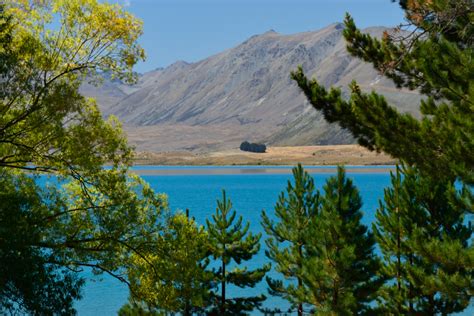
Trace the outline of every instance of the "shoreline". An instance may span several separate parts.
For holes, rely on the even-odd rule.
[[[302,146],[280,147],[267,147],[266,153],[257,153],[245,152],[238,149],[226,149],[217,151],[205,152],[186,151],[150,152],[137,152],[133,164],[135,166],[149,165],[172,166],[286,166],[291,166],[300,163],[307,166],[324,166],[345,165],[368,166],[377,166],[394,165],[398,161],[383,153],[378,153],[370,151],[358,145],[323,145],[321,146]]]
[[[241,167],[243,166],[229,166],[225,167],[219,166],[208,166],[196,167],[196,166],[185,168],[185,166],[179,167],[174,166],[167,168],[134,168],[129,171],[142,176],[189,176],[220,175],[288,175],[292,174],[292,166],[277,168],[273,168],[265,166]],[[347,174],[359,173],[388,173],[395,170],[395,166],[387,166],[389,165],[376,168],[357,166],[347,166],[345,170]],[[310,174],[335,174],[337,169],[336,166],[327,166],[317,167],[305,166],[305,170]]]

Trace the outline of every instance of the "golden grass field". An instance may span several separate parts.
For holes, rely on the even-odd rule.
[[[156,153],[146,152],[140,152],[136,154],[134,163],[137,165],[228,165],[293,165],[299,163],[306,165],[336,165],[340,164],[349,165],[382,165],[395,164],[396,160],[385,154],[381,153],[372,152],[358,145],[327,145],[323,146],[304,146],[282,147],[268,147],[266,153],[255,153],[245,152],[235,149],[204,153],[198,153],[187,151],[163,152]]]

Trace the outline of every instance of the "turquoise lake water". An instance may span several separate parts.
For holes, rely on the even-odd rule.
[[[273,215],[273,208],[280,192],[286,189],[287,181],[292,178],[291,174],[256,174],[204,175],[142,175],[157,192],[167,193],[171,210],[183,210],[188,208],[192,217],[202,224],[215,212],[216,200],[221,197],[222,188],[226,190],[228,197],[232,200],[235,210],[249,222],[251,231],[256,233],[263,232],[260,223],[261,210],[265,210],[269,215]],[[116,315],[117,310],[127,301],[128,291],[126,286],[113,278],[105,276],[93,277],[87,273],[83,273],[88,279],[83,292],[83,299],[75,304],[79,315]],[[364,202],[363,209],[364,213],[363,222],[370,226],[374,219],[375,210],[378,206],[378,200],[383,197],[383,189],[390,184],[390,172],[352,173],[349,166],[347,176],[353,180],[360,192]],[[269,296],[266,289],[265,280],[253,289],[232,288],[228,290],[228,296],[242,296],[263,293],[268,297],[263,306],[273,308],[288,309],[289,305],[281,299]],[[263,236],[262,241],[262,248],[259,254],[248,263],[249,268],[260,266],[267,261],[263,251],[264,247]],[[316,186],[320,189],[331,173],[321,173],[311,172],[315,180]],[[167,167],[148,166],[136,169],[166,169]],[[201,169],[210,167],[183,167],[190,169]],[[466,315],[474,315],[469,313],[474,311],[472,307]],[[269,168],[267,167],[250,167],[254,168]]]

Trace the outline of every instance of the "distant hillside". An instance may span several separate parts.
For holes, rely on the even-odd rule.
[[[318,31],[283,36],[273,31],[251,37],[240,45],[195,63],[178,62],[166,68],[149,72],[143,75],[135,87],[125,88],[117,83],[108,82],[104,87],[98,89],[88,86],[84,88],[84,93],[97,97],[105,115],[115,114],[123,121],[131,142],[143,151],[163,151],[186,149],[200,151],[228,148],[237,148],[243,140],[262,142],[273,145],[305,145],[350,143],[354,140],[337,126],[330,126],[307,102],[288,74],[300,64],[308,74],[313,74],[327,86],[333,85],[345,87],[355,78],[365,90],[376,90],[383,93],[403,111],[410,111],[419,97],[416,93],[396,90],[393,85],[374,71],[371,66],[348,56],[342,36],[343,24],[335,24]],[[386,28],[371,28],[366,31],[379,37]]]

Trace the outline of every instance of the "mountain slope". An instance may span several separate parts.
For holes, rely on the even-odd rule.
[[[404,111],[410,111],[410,106],[420,97],[415,93],[396,90],[393,85],[374,71],[371,66],[348,56],[342,36],[343,24],[335,24],[318,31],[287,35],[282,35],[272,31],[252,37],[235,47],[195,63],[178,62],[164,69],[160,69],[144,74],[136,87],[127,94],[119,97],[114,105],[109,103],[101,108],[105,115],[115,114],[123,121],[132,143],[140,150],[153,151],[188,149],[207,151],[205,150],[237,147],[243,140],[262,141],[275,145],[302,145],[349,143],[354,140],[338,127],[327,124],[318,112],[313,110],[290,77],[289,73],[301,64],[307,74],[315,74],[318,80],[327,86],[333,85],[345,87],[352,80],[357,80],[365,90],[374,89],[389,96]],[[385,28],[369,28],[367,32],[380,37]]]

